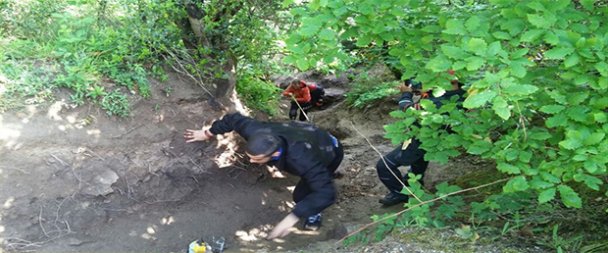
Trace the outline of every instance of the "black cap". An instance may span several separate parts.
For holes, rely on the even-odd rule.
[[[280,146],[280,139],[274,135],[268,134],[256,134],[249,139],[247,143],[246,152],[251,155],[257,156],[258,155],[269,155],[278,150]]]

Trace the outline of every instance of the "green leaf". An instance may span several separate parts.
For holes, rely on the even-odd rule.
[[[529,181],[531,188],[536,189],[545,189],[550,188],[554,186],[554,184],[541,179],[537,176],[534,176],[530,182]]]
[[[580,0],[581,5],[587,10],[589,11],[593,10],[594,6],[595,0]]]
[[[451,19],[446,22],[446,28],[443,32],[448,34],[459,35],[465,35],[466,33],[464,25],[462,20],[452,19]]]
[[[320,39],[325,40],[331,40],[335,39],[336,34],[333,30],[325,28],[320,31],[318,35]]]
[[[522,78],[527,74],[527,71],[525,67],[521,64],[517,62],[513,61],[512,61],[510,65],[510,71],[512,74],[512,75],[517,77]]]
[[[303,71],[308,69],[310,66],[307,60],[308,59],[302,58],[298,58],[296,61],[296,65],[298,68],[299,69]]]
[[[570,187],[566,185],[559,185],[558,188],[562,202],[568,207],[581,208],[582,204],[582,200],[581,199],[575,191]]]
[[[355,44],[359,47],[366,47],[371,43],[372,39],[372,37],[368,35],[365,34],[358,38]]]
[[[490,44],[486,54],[489,56],[494,56],[501,51],[502,51],[502,47],[500,41],[495,41],[491,43]]]
[[[445,45],[442,45],[441,48],[442,52],[447,56],[453,59],[462,59],[466,57],[467,57],[467,53],[465,51],[458,47]]]
[[[608,120],[608,115],[607,117],[606,113],[600,112],[598,113],[594,113],[593,116],[594,120],[599,123],[606,123]]]
[[[480,25],[480,19],[476,16],[472,16],[466,21],[465,25],[467,30],[472,33],[476,31]]]
[[[476,155],[480,155],[488,151],[492,148],[493,144],[489,142],[484,140],[477,140],[479,141],[475,141],[467,150],[468,153]]]
[[[574,49],[569,47],[557,47],[559,48],[554,48],[545,52],[544,54],[545,58],[550,59],[556,59],[554,60],[560,59],[564,59],[564,57],[574,52]]]
[[[467,67],[466,65],[467,70],[471,71],[476,70],[480,68],[484,65],[485,61],[483,58],[475,56],[474,56],[466,59],[467,63]]]
[[[592,160],[586,160],[584,163],[584,167],[587,171],[588,172],[593,174],[594,173],[599,169],[598,163]]]
[[[532,1],[526,5],[532,9],[537,11],[542,12],[546,10],[542,3],[536,1]]]
[[[485,90],[485,91],[475,94],[468,96],[462,105],[466,108],[471,109],[480,107],[486,104],[489,100],[493,99],[496,95],[496,92],[491,90]]]
[[[567,68],[573,67],[574,66],[578,64],[580,60],[579,56],[576,54],[572,54],[568,56],[564,62],[564,66]]]
[[[528,189],[529,185],[524,176],[519,176],[513,178],[509,180],[505,186],[503,187],[503,191],[508,193],[511,192],[524,191]]]
[[[549,29],[553,24],[557,21],[555,17],[551,15],[545,15],[541,16],[536,14],[528,14],[527,17],[529,22],[533,25],[539,28]]]
[[[522,34],[520,41],[523,42],[533,42],[535,41],[542,36],[545,31],[546,30],[538,29],[531,29],[533,30],[526,31],[526,32]]]
[[[504,32],[501,32],[500,31],[492,33],[493,36],[498,39],[506,40],[510,40],[511,38],[511,37],[508,33]]]
[[[472,52],[476,54],[481,55],[485,53],[487,49],[487,45],[486,41],[480,38],[472,38],[468,41],[467,46],[467,51]]]
[[[595,145],[599,143],[604,139],[605,135],[605,133],[601,132],[596,132],[591,134],[585,138],[583,143],[588,146],[590,146]]]
[[[608,63],[604,62],[600,62],[594,65],[595,68],[602,76],[607,77],[608,77]]]
[[[443,55],[438,55],[429,61],[425,67],[428,69],[432,70],[434,72],[443,72],[447,71],[450,67],[451,66],[451,62]]]
[[[549,31],[550,32],[546,32],[544,38],[545,42],[546,42],[554,46],[558,45],[560,42],[560,40],[558,36],[554,33]]]
[[[514,96],[527,96],[532,94],[539,90],[537,86],[526,84],[517,85],[513,84],[515,85],[509,85],[503,88],[503,92],[506,94]]]
[[[501,96],[496,96],[493,101],[493,105],[492,108],[496,114],[500,117],[505,120],[509,119],[511,115],[511,110],[508,105],[507,101]]]
[[[550,114],[555,114],[560,112],[564,110],[565,108],[565,106],[559,105],[545,105],[538,109],[542,112]]]
[[[519,155],[519,161],[526,163],[529,163],[532,158],[532,153],[527,151],[521,151]]]
[[[521,170],[516,166],[506,163],[499,162],[497,165],[497,169],[502,172],[509,174],[521,174]]]
[[[539,194],[538,199],[539,203],[545,203],[554,199],[555,198],[556,190],[555,188],[550,188],[543,191]]]
[[[583,175],[583,182],[590,188],[594,190],[599,191],[600,190],[600,186],[603,184],[602,180],[601,180],[594,176],[586,175],[587,174]]]
[[[540,174],[542,178],[548,182],[550,182],[556,184],[561,182],[561,180],[559,178],[552,174],[545,172],[541,172]]]

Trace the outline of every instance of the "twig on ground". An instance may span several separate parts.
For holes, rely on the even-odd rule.
[[[45,230],[43,223],[42,225],[42,216],[43,208],[41,204],[40,209],[39,215],[38,217],[39,225],[42,231],[46,237],[49,237],[48,233],[46,232],[46,228]]]
[[[53,154],[51,154],[51,158],[52,157],[58,161],[64,166],[67,166],[65,167],[70,166],[62,160],[58,158],[58,157]]]

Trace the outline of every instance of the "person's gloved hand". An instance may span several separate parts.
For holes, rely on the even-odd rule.
[[[184,134],[184,139],[185,139],[187,143],[199,141],[206,141],[213,137],[214,135],[209,131],[209,127],[204,127],[200,130],[196,130],[188,129],[187,128]]]

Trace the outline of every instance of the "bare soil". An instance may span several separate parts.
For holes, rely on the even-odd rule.
[[[264,167],[248,164],[239,148],[240,139],[233,134],[214,142],[186,144],[181,135],[186,128],[199,128],[224,114],[217,106],[210,106],[201,89],[171,74],[166,83],[153,83],[153,98],[133,100],[131,116],[124,119],[108,116],[96,106],[72,108],[60,94],[56,101],[47,105],[31,105],[22,110],[0,114],[0,252],[184,252],[191,241],[201,238],[209,240],[222,237],[226,239],[227,252],[246,252],[289,251],[322,252],[337,250],[335,242],[358,225],[368,223],[372,214],[398,211],[399,207],[388,209],[381,208],[377,201],[385,192],[373,168],[379,156],[368,143],[368,139],[382,154],[392,150],[393,146],[383,138],[383,125],[392,121],[385,113],[395,108],[393,103],[383,103],[370,112],[354,112],[340,102],[322,111],[312,113],[316,125],[333,132],[345,145],[345,158],[340,168],[345,176],[335,181],[339,191],[339,201],[324,212],[324,227],[318,232],[297,231],[280,240],[270,241],[263,239],[267,232],[288,213],[293,205],[290,192],[298,179],[291,176],[277,178]],[[465,163],[454,163],[448,167],[431,164],[424,183],[430,187],[469,166]],[[339,94],[344,88],[344,80],[338,80],[332,89]],[[364,252],[384,252],[384,249],[372,250]]]

